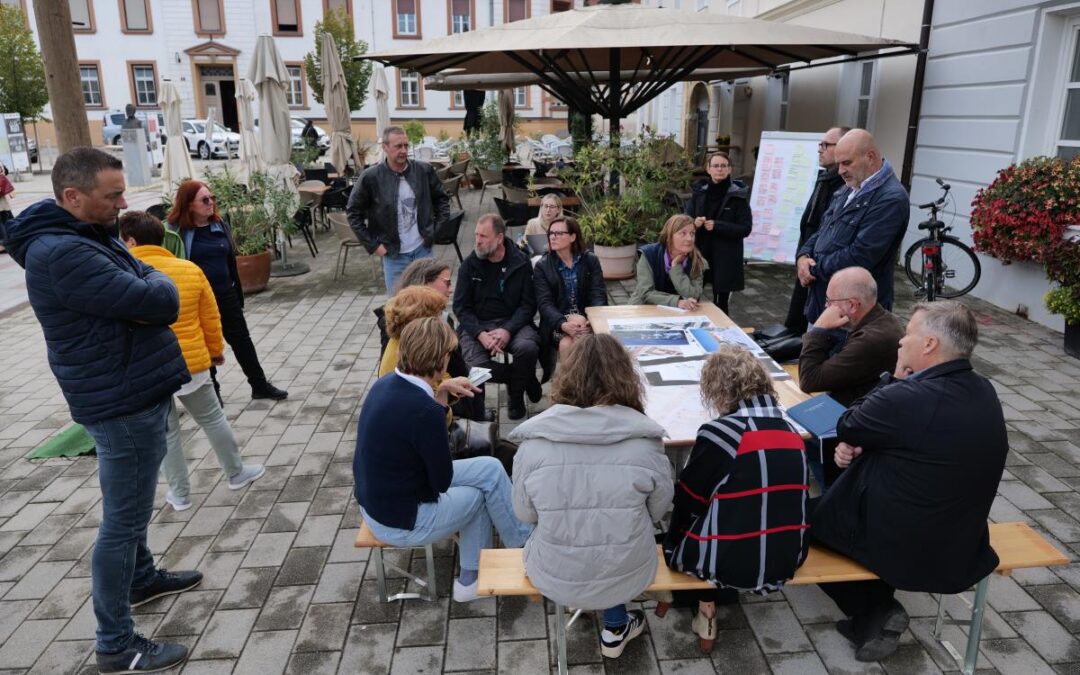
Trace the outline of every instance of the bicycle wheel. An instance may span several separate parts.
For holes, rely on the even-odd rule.
[[[925,238],[914,243],[905,254],[905,272],[915,286],[929,292],[926,294],[946,298],[955,298],[966,294],[974,288],[981,276],[981,266],[977,257],[967,245],[955,238],[947,235],[942,237],[940,243],[940,270],[935,279],[924,279],[925,275],[933,273],[934,264],[928,268],[924,247],[936,244],[931,238]]]

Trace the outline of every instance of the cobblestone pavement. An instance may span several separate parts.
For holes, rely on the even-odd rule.
[[[380,275],[365,256],[354,254],[345,279],[332,280],[337,241],[323,232],[311,274],[272,281],[270,291],[249,298],[246,313],[263,362],[274,383],[290,391],[287,402],[251,401],[240,371],[229,363],[222,371],[226,409],[248,460],[267,463],[267,475],[243,491],[229,491],[204,437],[185,416],[183,425],[192,475],[194,508],[179,514],[164,506],[153,513],[150,545],[165,568],[199,568],[207,576],[199,588],[136,609],[139,631],[185,643],[192,651],[182,673],[541,673],[554,667],[553,622],[544,605],[516,597],[459,605],[447,599],[453,568],[450,546],[437,548],[438,602],[378,603],[366,552],[352,547],[358,521],[351,474],[356,414],[376,367],[380,349],[372,309],[385,302]],[[89,599],[89,561],[100,513],[95,459],[28,461],[23,456],[70,422],[66,407],[47,365],[39,326],[28,307],[0,319],[0,658],[1,673],[92,673],[94,620]],[[956,662],[930,636],[936,606],[928,594],[900,594],[913,619],[899,652],[882,664],[859,664],[833,626],[838,611],[816,587],[799,587],[720,610],[720,636],[711,659],[698,653],[685,610],[672,610],[664,620],[648,614],[648,631],[615,662],[600,658],[596,618],[586,614],[569,631],[569,655],[573,673],[928,673],[957,670]],[[1063,355],[1062,336],[972,299],[982,330],[976,368],[994,379],[1004,405],[1013,450],[991,516],[996,521],[1027,520],[1075,561],[1080,548],[1080,394],[1076,385],[1080,363]],[[1080,563],[1058,568],[1026,570],[992,579],[980,666],[989,673],[1080,673]],[[743,325],[767,326],[784,314],[791,269],[768,265],[749,268],[747,290],[732,299],[732,315]],[[906,283],[897,281],[901,315],[911,306]],[[613,300],[626,302],[629,284],[610,284]],[[478,211],[475,194],[466,195],[470,223]],[[950,598],[949,613],[964,615],[962,600]],[[956,646],[965,639],[955,626],[946,632]],[[309,260],[299,241],[293,259]],[[400,565],[422,565],[388,553]],[[402,577],[390,577],[393,588],[405,586]],[[157,502],[164,505],[165,484],[160,484]],[[440,255],[454,259],[453,248],[441,248]]]

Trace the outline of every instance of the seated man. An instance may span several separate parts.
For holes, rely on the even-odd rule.
[[[848,468],[821,500],[813,514],[811,532],[817,541],[863,564],[881,578],[876,580],[825,584],[820,586],[849,618],[837,623],[838,631],[854,644],[858,661],[878,661],[894,653],[909,616],[893,596],[895,590],[951,594],[962,592],[992,572],[1000,561],[989,543],[987,519],[1004,467],[1009,445],[1001,406],[991,382],[973,371],[970,360],[979,332],[972,312],[954,300],[917,304],[900,344],[894,377],[884,376],[879,387],[852,405],[839,421],[836,464]]]
[[[505,238],[506,225],[500,216],[490,213],[480,217],[475,228],[475,249],[460,266],[453,302],[454,313],[460,323],[458,328],[463,356],[468,365],[491,368],[493,381],[507,384],[509,389],[509,416],[513,421],[523,418],[526,413],[524,393],[535,403],[540,400],[542,392],[535,370],[539,349],[539,335],[532,322],[536,307],[532,268],[528,257],[515,246],[507,246]],[[494,360],[504,352],[510,352],[513,363],[508,367]],[[477,402],[478,410],[483,410],[483,397],[477,395]]]
[[[881,374],[894,372],[897,358],[897,344],[904,332],[902,324],[896,316],[877,303],[877,284],[866,268],[850,267],[835,273],[828,284],[826,309],[803,337],[803,346],[799,361],[799,385],[805,393],[827,392],[842,405],[849,406],[857,399],[869,393],[878,382]],[[832,460],[835,442],[825,441],[821,454],[824,466],[823,474],[815,452],[812,463],[816,474],[824,488],[833,483],[840,470]]]

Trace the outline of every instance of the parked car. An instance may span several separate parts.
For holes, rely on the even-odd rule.
[[[291,143],[293,148],[298,148],[302,146],[302,141],[301,134],[306,124],[307,120],[299,117],[291,117],[290,120]],[[315,125],[314,128],[318,134],[318,138],[316,144],[321,153],[328,150],[330,145],[330,136],[319,126]],[[255,118],[254,123],[255,130],[258,131],[259,127],[259,120]]]
[[[102,145],[120,145],[122,125],[126,118],[126,114],[122,111],[111,111],[103,116],[102,139]],[[163,113],[159,112],[138,111],[135,115],[146,123],[149,115],[156,115],[157,123],[161,133],[162,145],[167,142]]]
[[[184,119],[182,123],[182,134],[189,153],[196,153],[201,159],[206,160],[216,157],[228,158],[238,156],[240,136],[215,121],[211,142],[208,146],[206,139],[206,120]]]

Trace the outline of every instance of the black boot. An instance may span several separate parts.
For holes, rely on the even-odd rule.
[[[288,397],[288,392],[275,387],[266,380],[263,383],[252,385],[252,399],[262,399],[283,400]]]

